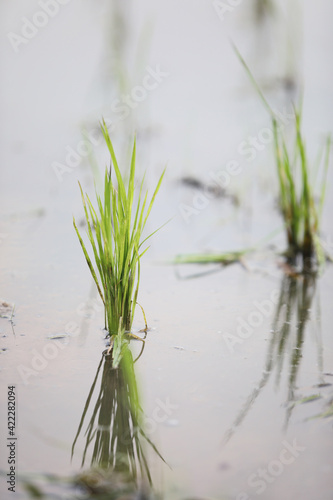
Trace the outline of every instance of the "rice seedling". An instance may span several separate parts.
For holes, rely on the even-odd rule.
[[[120,355],[127,334],[131,335],[131,329],[138,295],[140,279],[140,260],[149,247],[142,248],[147,241],[157,230],[145,237],[143,236],[146,223],[161,185],[165,170],[161,175],[149,203],[147,192],[143,195],[143,188],[144,178],[142,179],[138,195],[135,200],[136,140],[133,146],[129,176],[126,186],[119,168],[112,143],[104,120],[101,126],[103,135],[111,157],[111,165],[110,170],[106,169],[104,179],[104,196],[102,197],[96,192],[97,208],[95,209],[88,196],[84,194],[80,184],[82,199],[87,227],[87,233],[91,248],[93,257],[90,256],[73,217],[73,223],[87,263],[104,306],[105,320],[105,327],[110,337],[115,357]],[[147,325],[144,312],[141,307],[144,317],[147,330]],[[116,184],[112,175],[113,171],[116,178]]]
[[[320,190],[319,201],[317,201],[309,171],[305,145],[301,130],[301,113],[295,109],[295,120],[296,132],[294,153],[292,157],[287,149],[285,141],[278,129],[277,121],[273,117],[274,144],[280,194],[280,208],[284,221],[288,243],[287,256],[294,260],[299,254],[303,259],[303,264],[310,263],[314,256],[318,264],[323,261],[323,252],[320,242],[319,236],[321,216],[325,195],[326,180],[328,167],[331,142],[329,136],[326,141],[322,185]]]
[[[308,157],[306,151],[306,144],[301,130],[302,116],[301,109],[294,108],[294,118],[295,134],[293,151],[289,152],[285,138],[279,126],[277,117],[264,96],[249,68],[236,47],[234,47],[236,53],[247,73],[267,111],[271,116],[274,141],[274,150],[279,186],[279,204],[284,223],[288,247],[286,253],[287,258],[294,264],[301,258],[303,271],[314,270],[314,265],[322,264],[325,259],[325,253],[320,240],[320,225],[325,195],[326,181],[330,157],[331,137],[327,137],[323,151],[320,156],[320,165],[322,173],[321,185],[317,193],[314,186],[316,180],[311,175]]]

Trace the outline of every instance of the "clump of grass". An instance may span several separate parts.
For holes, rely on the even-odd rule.
[[[289,152],[282,132],[279,127],[277,117],[264,96],[249,68],[236,47],[234,46],[235,51],[240,61],[244,67],[260,98],[271,117],[274,136],[274,149],[279,185],[279,203],[285,227],[288,245],[286,254],[290,261],[295,263],[300,256],[303,263],[303,270],[313,270],[313,263],[322,264],[325,259],[325,254],[320,241],[320,224],[325,195],[326,180],[330,157],[331,137],[327,138],[321,159],[323,174],[318,196],[315,195],[314,180],[311,176],[305,141],[301,129],[301,109],[297,110],[294,106],[294,116],[295,135],[293,153]]]
[[[325,147],[322,185],[320,190],[319,201],[316,201],[313,185],[310,174],[305,142],[301,130],[301,113],[295,109],[295,143],[293,157],[289,153],[284,139],[275,118],[272,119],[274,135],[275,156],[279,183],[279,203],[285,226],[288,244],[287,255],[292,259],[300,255],[304,261],[308,261],[315,256],[318,264],[322,259],[322,252],[319,237],[321,215],[325,196],[325,190],[331,142],[328,136]]]
[[[152,197],[148,203],[148,191],[143,195],[143,188],[144,178],[142,179],[137,200],[135,196],[136,140],[133,146],[129,177],[126,186],[119,168],[112,143],[104,120],[100,126],[111,157],[111,165],[110,170],[106,169],[104,179],[104,194],[102,198],[96,191],[97,209],[93,206],[88,195],[84,194],[80,184],[80,188],[87,226],[87,233],[91,248],[93,257],[90,257],[73,217],[73,223],[89,268],[104,306],[105,316],[105,327],[112,341],[118,344],[118,355],[121,350],[125,331],[130,334],[137,300],[140,280],[140,259],[149,247],[143,247],[146,242],[156,231],[144,238],[143,233],[154,202],[161,185],[164,173],[160,177]],[[115,174],[115,182],[111,173]]]

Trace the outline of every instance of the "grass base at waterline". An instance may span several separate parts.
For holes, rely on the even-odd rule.
[[[126,186],[119,168],[111,140],[105,122],[101,125],[103,135],[111,157],[111,167],[105,171],[104,182],[104,192],[102,198],[96,191],[97,207],[93,206],[88,195],[84,194],[80,184],[80,188],[87,226],[87,234],[92,254],[91,258],[73,217],[73,223],[87,263],[104,306],[105,318],[105,328],[111,337],[119,338],[113,345],[120,351],[125,332],[130,334],[138,295],[140,279],[140,259],[149,247],[142,247],[157,230],[143,238],[145,226],[161,184],[164,175],[163,171],[149,203],[147,191],[143,196],[143,185],[144,179],[142,179],[137,197],[135,199],[135,183],[136,141],[134,140],[129,177]],[[114,182],[112,173],[116,174]]]

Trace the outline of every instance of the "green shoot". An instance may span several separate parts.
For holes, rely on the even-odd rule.
[[[134,201],[135,187],[136,141],[133,146],[129,178],[125,185],[105,122],[101,126],[104,138],[111,156],[111,169],[105,171],[103,198],[96,191],[97,207],[93,206],[88,195],[84,194],[80,184],[80,188],[87,226],[87,233],[93,257],[89,255],[87,248],[79,232],[74,217],[73,223],[86,260],[104,306],[105,314],[105,328],[113,339],[115,351],[119,354],[122,349],[122,332],[130,333],[132,325],[139,288],[140,276],[140,259],[149,247],[142,247],[155,231],[143,239],[143,233],[150,213],[161,184],[165,170],[161,175],[151,199],[148,204],[148,193],[143,194],[143,178],[141,183],[137,200]]]

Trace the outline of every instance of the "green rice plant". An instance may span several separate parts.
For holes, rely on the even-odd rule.
[[[314,189],[315,181],[311,176],[305,141],[302,134],[301,125],[302,118],[301,113],[301,107],[298,111],[294,106],[294,117],[295,135],[293,153],[289,152],[284,136],[279,126],[277,117],[267,101],[246,63],[234,45],[235,52],[246,71],[260,98],[271,117],[274,140],[274,151],[277,168],[279,187],[279,204],[284,223],[288,244],[286,255],[293,264],[299,256],[303,260],[303,270],[312,268],[313,260],[317,264],[322,264],[325,259],[325,254],[320,241],[320,224],[325,195],[326,181],[330,157],[331,137],[328,136],[321,156],[322,176],[321,184],[318,196]]]
[[[143,248],[144,244],[157,230],[143,238],[145,226],[161,184],[165,171],[161,175],[152,197],[148,203],[148,191],[143,195],[143,188],[144,178],[142,179],[137,199],[135,200],[135,184],[136,140],[133,146],[129,177],[126,186],[119,168],[112,143],[104,120],[101,125],[104,138],[111,156],[112,163],[110,170],[106,169],[104,180],[104,194],[102,198],[96,191],[97,209],[93,206],[88,195],[84,195],[81,184],[80,188],[87,226],[87,234],[91,247],[93,258],[90,257],[86,246],[78,230],[74,217],[73,223],[90,271],[95,283],[104,306],[105,318],[105,327],[111,339],[111,345],[115,342],[119,355],[124,339],[124,333],[130,334],[137,300],[140,278],[140,259],[149,247]],[[112,175],[113,171],[116,179],[116,184]]]
[[[274,137],[275,156],[279,183],[279,198],[280,208],[284,221],[288,244],[287,255],[292,259],[299,255],[308,260],[315,256],[318,263],[323,260],[319,237],[320,221],[325,195],[326,180],[328,168],[331,142],[328,136],[325,147],[324,164],[322,184],[318,202],[316,198],[310,174],[305,144],[301,130],[301,113],[295,109],[295,126],[296,130],[294,152],[292,157],[288,151],[285,140],[279,130],[276,118],[272,118]]]

